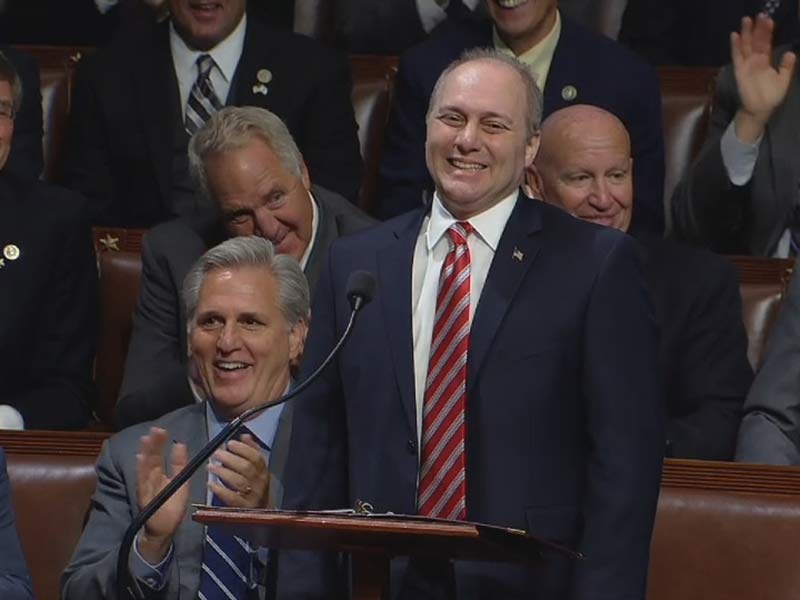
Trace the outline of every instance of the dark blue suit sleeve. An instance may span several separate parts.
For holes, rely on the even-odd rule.
[[[659,384],[657,356],[657,329],[639,258],[629,237],[619,237],[605,259],[596,279],[587,309],[584,334],[583,387],[586,398],[586,430],[591,451],[587,461],[582,509],[584,526],[578,548],[586,559],[575,563],[569,598],[575,600],[640,599],[645,597],[650,541],[658,494],[664,446],[664,406]]]
[[[4,600],[33,600],[31,580],[16,529],[11,493],[11,489],[6,467],[6,458],[4,453],[0,448],[0,597]]]

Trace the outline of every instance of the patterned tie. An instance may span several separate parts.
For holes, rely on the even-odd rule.
[[[200,587],[197,597],[201,600],[238,600],[247,598],[249,587],[250,562],[251,557],[245,542],[227,531],[225,526],[219,525],[208,525],[206,531]],[[225,506],[214,494],[212,498],[212,506]]]
[[[466,519],[465,420],[467,359],[469,343],[470,277],[470,254],[466,239],[473,229],[468,222],[457,222],[447,232],[452,244],[441,270],[423,407],[422,449],[418,507],[420,515],[449,519]]]
[[[762,12],[771,17],[773,16],[780,6],[782,0],[765,0],[763,5]]]
[[[229,533],[224,525],[208,525],[206,530],[200,586],[197,598],[201,600],[242,600],[248,597],[249,591],[254,588],[256,582],[251,582],[251,562],[254,558],[245,541]],[[241,434],[250,434],[268,453],[270,448],[247,427],[242,427]],[[212,506],[226,506],[217,496],[212,495]]]
[[[185,121],[185,130],[192,136],[214,113],[222,108],[222,104],[217,96],[210,78],[210,73],[215,64],[213,58],[207,54],[201,54],[197,60],[198,76],[190,92],[186,108]]]

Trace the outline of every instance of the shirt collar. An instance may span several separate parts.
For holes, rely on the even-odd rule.
[[[224,40],[208,51],[200,51],[190,48],[177,32],[172,21],[170,21],[169,30],[170,46],[176,70],[182,73],[189,73],[192,77],[192,81],[196,77],[197,73],[195,65],[198,57],[202,54],[209,54],[213,59],[217,67],[226,81],[230,83],[233,77],[244,47],[247,18],[245,13],[238,25]]]
[[[307,264],[315,243],[317,232],[319,225],[319,209],[311,191],[309,189],[308,194],[309,200],[312,206],[312,223],[311,236],[308,244],[299,262],[301,269],[305,270]]]
[[[560,11],[556,12],[556,19],[550,32],[537,44],[522,54],[516,57],[530,68],[537,78],[537,84],[543,90],[547,73],[560,37],[561,27]],[[511,49],[500,37],[497,31],[496,26],[493,29],[493,43],[495,48],[500,51],[513,57],[515,54]]]
[[[467,220],[474,230],[489,247],[494,252],[498,246],[500,238],[507,222],[515,206],[519,191],[515,190],[492,207]],[[446,208],[439,197],[438,192],[434,192],[431,214],[427,227],[426,238],[427,249],[429,253],[453,223],[458,221]]]
[[[282,404],[263,411],[255,417],[246,422],[246,426],[258,439],[260,443],[271,451],[282,411],[284,405]],[[228,421],[221,419],[214,409],[211,402],[206,402],[206,413],[207,431],[209,440],[218,434],[228,423]]]

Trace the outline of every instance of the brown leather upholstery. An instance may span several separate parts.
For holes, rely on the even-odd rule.
[[[60,596],[60,577],[71,557],[82,530],[96,482],[94,463],[106,434],[65,432],[0,432],[0,445],[6,450],[18,530],[33,580],[35,597],[41,600],[57,600]]]
[[[730,600],[735,599],[790,600],[797,598],[800,587],[800,570],[793,550],[800,535],[800,469],[736,464],[667,460],[658,506],[652,545],[647,600]]]
[[[353,83],[351,96],[358,128],[358,133],[361,153],[364,160],[364,176],[360,193],[359,204],[366,212],[372,213],[376,203],[375,195],[377,191],[378,173],[382,154],[385,128],[388,120],[390,105],[392,100],[394,79],[397,69],[397,61],[396,57],[364,56],[352,55],[350,60]]]
[[[708,127],[713,80],[717,70],[706,68],[662,67],[658,69],[662,95],[662,110],[665,152],[665,176],[664,199],[668,231],[670,228],[670,202],[673,191],[704,142]]]
[[[729,258],[734,264],[739,274],[740,286],[743,308],[743,318],[748,337],[748,357],[753,368],[758,369],[763,359],[763,354],[768,337],[778,315],[792,272],[794,261],[787,259],[777,259],[758,257],[735,256]]]
[[[112,427],[114,409],[122,379],[125,359],[132,330],[132,317],[138,297],[142,269],[140,254],[144,230],[130,229],[95,228],[93,233],[98,257],[101,311],[100,332],[95,363],[95,378],[98,396],[95,412],[101,423],[108,428]]]

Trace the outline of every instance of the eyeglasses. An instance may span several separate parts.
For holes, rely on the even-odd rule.
[[[13,120],[15,116],[15,107],[13,101],[6,101],[0,100],[0,116],[8,119]]]

